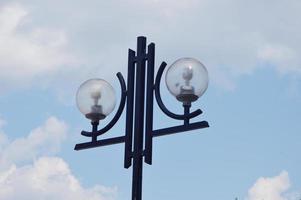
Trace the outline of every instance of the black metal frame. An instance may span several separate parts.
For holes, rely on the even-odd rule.
[[[161,98],[160,91],[160,84],[163,72],[167,64],[163,62],[158,71],[154,82],[155,43],[149,44],[146,51],[146,37],[140,36],[137,40],[137,53],[129,48],[128,57],[128,66],[127,89],[123,76],[119,71],[117,74],[121,88],[121,99],[118,110],[112,120],[103,128],[98,131],[98,122],[92,122],[92,132],[83,131],[80,133],[84,136],[93,138],[91,142],[76,144],[75,150],[80,150],[121,143],[125,143],[124,167],[128,168],[133,165],[132,200],[142,200],[142,181],[143,159],[144,156],[144,162],[150,165],[152,164],[152,144],[153,137],[155,137],[203,128],[209,127],[208,122],[204,121],[194,123],[190,123],[190,119],[194,118],[203,112],[199,109],[190,113],[191,103],[183,103],[184,111],[182,115],[173,113],[166,108]],[[154,95],[161,110],[168,116],[177,120],[183,120],[183,125],[153,130],[153,109]],[[125,136],[115,137],[107,139],[97,140],[97,137],[110,130],[116,123],[119,119],[124,109],[126,103],[126,125]],[[145,88],[146,90],[146,100],[145,97]]]

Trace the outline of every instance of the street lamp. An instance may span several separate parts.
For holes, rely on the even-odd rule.
[[[77,106],[82,113],[91,121],[92,127],[92,132],[84,131],[80,132],[83,136],[90,137],[91,141],[84,143],[76,144],[75,150],[80,150],[97,147],[121,143],[125,143],[124,167],[129,169],[133,164],[132,196],[132,200],[142,200],[142,180],[143,158],[145,163],[152,165],[152,140],[155,137],[209,127],[208,122],[204,121],[191,123],[189,120],[203,113],[200,109],[190,113],[191,103],[197,100],[206,90],[208,86],[208,73],[204,65],[194,58],[182,58],[173,63],[166,72],[165,81],[168,89],[175,98],[182,103],[184,110],[184,114],[176,114],[167,109],[162,100],[160,92],[160,84],[163,72],[167,65],[164,61],[154,77],[155,43],[149,44],[146,49],[146,37],[138,37],[137,42],[137,53],[129,48],[128,57],[128,68],[127,85],[120,71],[117,75],[121,88],[121,99],[117,110],[113,118],[107,125],[98,130],[99,121],[103,119],[112,112],[115,106],[115,93],[113,88],[107,81],[100,79],[91,79],[83,83],[79,88],[76,97]],[[183,121],[182,125],[153,130],[153,110],[154,96],[160,109],[168,116],[174,119]],[[98,137],[110,130],[116,123],[119,119],[124,109],[126,104],[126,118],[125,135],[111,138],[98,140]]]

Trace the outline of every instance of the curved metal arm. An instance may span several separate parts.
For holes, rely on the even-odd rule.
[[[121,100],[117,111],[115,115],[111,121],[103,128],[102,129],[97,131],[98,132],[91,133],[93,132],[82,131],[81,133],[82,135],[87,137],[98,136],[103,134],[111,129],[116,123],[119,119],[123,111],[125,105],[127,92],[126,87],[126,85],[123,77],[121,73],[119,72],[116,74],[119,80],[121,88]]]
[[[156,100],[161,110],[168,116],[175,119],[179,120],[190,119],[195,117],[201,114],[203,112],[199,109],[191,113],[182,115],[181,115],[173,113],[167,109],[165,105],[163,103],[160,93],[160,84],[162,76],[164,70],[167,65],[165,62],[162,62],[156,76],[155,84],[154,88],[155,90],[155,94]]]

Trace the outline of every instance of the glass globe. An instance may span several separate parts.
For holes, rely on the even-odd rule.
[[[92,120],[93,121],[98,121],[105,118],[108,115],[112,112],[115,106],[116,102],[115,92],[113,88],[109,83],[104,80],[100,79],[90,79],[81,84],[81,85],[78,90],[76,96],[76,100],[77,106],[81,113],[83,113],[87,118]]]
[[[171,94],[175,96],[179,101],[184,102],[192,102],[197,100],[206,90],[208,86],[208,74],[207,70],[203,64],[199,61],[193,58],[181,58],[174,62],[167,70],[165,79],[167,87]]]

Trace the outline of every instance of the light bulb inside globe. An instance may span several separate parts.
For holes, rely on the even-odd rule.
[[[98,105],[99,100],[101,97],[101,91],[99,90],[94,90],[93,92],[92,90],[90,97],[91,95],[91,97],[94,101],[94,105]]]
[[[184,68],[182,76],[184,78],[186,85],[189,85],[189,81],[192,79],[193,75],[193,70],[191,66],[187,66],[189,67]]]
[[[93,120],[96,119],[101,119],[105,118],[105,115],[103,113],[102,105],[99,104],[99,101],[101,97],[101,89],[100,85],[93,85],[95,86],[91,88],[91,92],[90,95],[93,100],[94,104],[92,105],[91,106],[91,112],[86,114],[86,117]]]
[[[190,82],[193,77],[193,70],[191,66],[187,66],[189,67],[185,67],[183,70],[182,76],[185,81],[185,84],[181,86],[180,91],[180,95],[186,94],[184,95],[193,94],[194,94],[194,88],[190,83]]]

